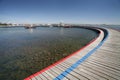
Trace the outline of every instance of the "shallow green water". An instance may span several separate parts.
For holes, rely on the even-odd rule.
[[[35,29],[25,29],[21,27],[22,28],[0,28],[0,80],[19,80],[23,79],[36,72],[59,60],[64,57],[74,52],[82,47],[97,36],[96,32],[90,30],[79,28],[59,28],[53,27],[55,28],[49,28],[39,27]]]

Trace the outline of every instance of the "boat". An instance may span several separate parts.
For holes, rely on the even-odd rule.
[[[62,27],[64,28],[71,28],[73,26],[67,25],[65,26]]]
[[[36,26],[28,25],[26,25],[25,28],[26,29],[36,28]]]

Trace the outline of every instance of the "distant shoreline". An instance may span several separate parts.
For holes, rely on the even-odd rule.
[[[25,27],[23,26],[1,26],[0,24],[0,28],[14,28],[21,27]]]
[[[64,26],[56,25],[52,25],[52,27],[59,27],[68,28],[78,28],[82,27],[82,28],[95,27],[99,27],[110,28],[115,30],[120,31],[120,25],[98,25],[100,26],[96,25],[72,25]],[[18,28],[22,27],[25,28],[27,26],[18,26],[4,25],[0,25],[0,28]],[[41,25],[39,26],[34,26],[37,27],[51,27],[51,26],[46,25],[48,26],[45,25]]]

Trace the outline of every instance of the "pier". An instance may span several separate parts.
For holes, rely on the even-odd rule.
[[[120,32],[115,30],[106,28],[106,29],[97,28],[95,29],[99,31],[99,36],[95,39],[93,40],[81,49],[70,55],[53,64],[42,70],[24,79],[25,80],[120,80]]]

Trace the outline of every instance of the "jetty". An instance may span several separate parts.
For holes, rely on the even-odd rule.
[[[25,80],[120,80],[120,32],[112,29],[106,28],[93,28],[99,31],[99,36],[93,40],[81,49],[70,55],[49,66],[42,70],[24,79]]]

